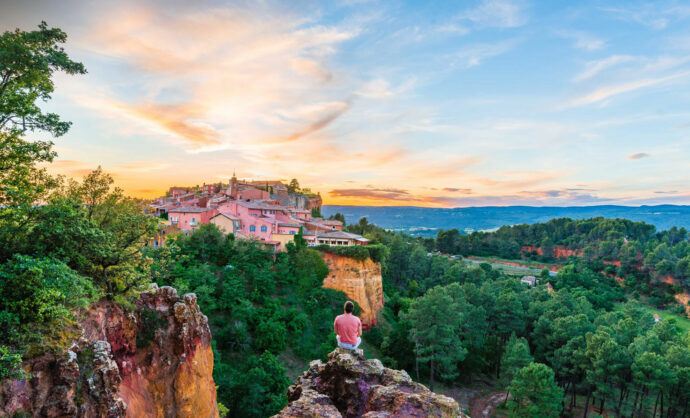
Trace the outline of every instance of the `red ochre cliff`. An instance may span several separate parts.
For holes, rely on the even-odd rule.
[[[376,314],[384,305],[381,270],[381,265],[369,259],[363,261],[356,259],[328,253],[322,253],[329,270],[329,275],[324,279],[323,287],[341,291],[345,293],[347,297],[355,301],[361,308],[360,317],[365,328],[376,326]]]
[[[64,353],[43,355],[25,362],[24,368],[30,375],[29,379],[4,382],[0,388],[0,416],[26,415],[30,416],[75,417],[218,417],[215,386],[213,379],[213,356],[211,348],[211,336],[206,316],[201,313],[193,293],[179,297],[174,288],[153,286],[149,291],[141,294],[133,311],[127,311],[110,301],[102,300],[80,314],[81,337]]]

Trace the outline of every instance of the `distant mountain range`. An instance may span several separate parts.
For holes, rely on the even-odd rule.
[[[608,218],[624,218],[636,221],[642,221],[655,225],[659,231],[675,226],[690,229],[690,206],[668,205],[631,207],[627,206],[605,205],[581,207],[534,207],[528,206],[445,208],[435,208],[387,206],[382,207],[323,205],[322,214],[327,217],[339,212],[344,215],[347,223],[357,223],[361,217],[366,217],[368,221],[386,229],[396,230],[415,235],[432,236],[440,229],[449,229],[456,228],[462,232],[470,232],[480,230],[490,230],[506,225],[546,222],[550,219],[564,217],[579,219],[602,216]]]

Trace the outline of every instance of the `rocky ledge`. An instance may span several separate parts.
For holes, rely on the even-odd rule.
[[[101,300],[79,314],[77,324],[81,335],[66,351],[50,352],[26,361],[24,366],[29,378],[9,380],[0,383],[0,416],[73,417],[218,417],[215,386],[213,379],[213,357],[210,332],[207,319],[198,308],[195,294],[178,295],[174,288],[153,285],[150,290],[141,294],[134,309],[126,310],[111,301]]]
[[[307,371],[297,379],[296,383],[288,388],[288,405],[276,417],[363,417],[368,418],[393,417],[467,417],[461,411],[457,402],[448,397],[431,392],[424,386],[414,382],[405,371],[386,369],[378,359],[366,360],[361,350],[347,350],[339,348],[329,354],[326,365],[318,360],[311,362]]]

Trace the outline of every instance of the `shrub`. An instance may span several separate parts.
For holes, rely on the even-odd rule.
[[[152,309],[144,308],[140,313],[140,326],[136,338],[136,344],[137,348],[144,348],[148,346],[155,336],[155,332],[160,329],[169,325],[167,319],[163,318],[159,312]]]
[[[382,263],[388,254],[388,248],[381,244],[375,244],[364,246],[333,246],[322,244],[313,248],[322,252],[333,254],[356,259],[362,261],[370,258],[372,261]]]
[[[22,358],[20,354],[11,353],[7,346],[0,346],[0,381],[7,379],[19,379],[24,377],[25,375],[21,368]]]

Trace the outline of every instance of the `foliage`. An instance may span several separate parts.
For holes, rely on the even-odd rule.
[[[21,368],[22,358],[20,354],[12,353],[8,347],[0,345],[0,381],[7,379],[20,379],[25,377],[25,374]]]
[[[512,409],[511,416],[520,417],[558,417],[562,409],[563,389],[558,387],[554,379],[554,372],[547,366],[540,363],[532,363],[527,366],[519,370],[517,374],[510,384],[509,390],[513,398],[508,407]]]
[[[452,295],[455,289],[446,289],[439,287],[432,288],[423,296],[413,301],[403,319],[410,323],[410,339],[414,342],[417,360],[423,363],[429,363],[430,375],[430,389],[433,390],[434,380],[434,373],[436,366],[440,369],[442,378],[451,379],[457,376],[456,362],[463,360],[467,351],[463,348],[460,336],[461,325],[463,317],[460,310],[462,301],[453,299]]]
[[[385,260],[388,250],[384,245],[378,244],[373,244],[365,246],[332,246],[325,244],[314,246],[313,248],[319,251],[356,259],[362,261],[370,258],[372,261],[381,263]]]
[[[299,183],[297,179],[293,178],[288,184],[286,187],[288,192],[291,193],[296,193],[300,191],[300,187]]]
[[[164,318],[156,309],[145,309],[140,310],[139,317],[139,321],[140,325],[136,336],[136,348],[145,348],[153,341],[156,331],[169,325],[167,319]]]

